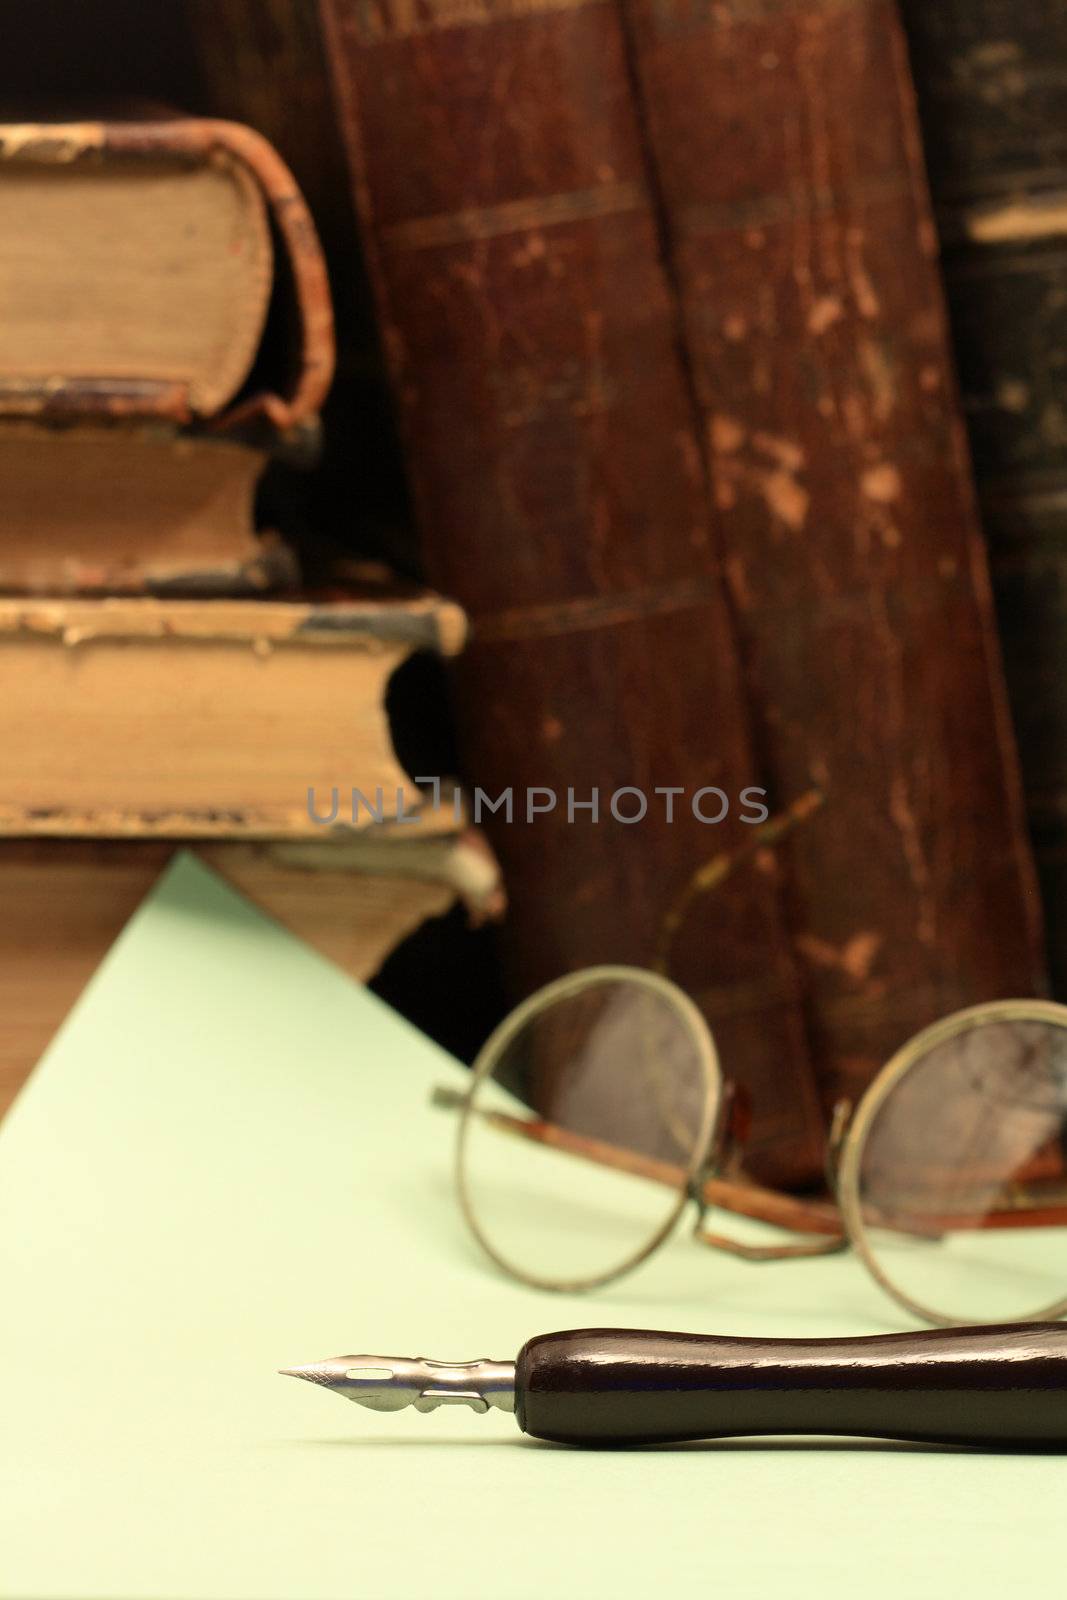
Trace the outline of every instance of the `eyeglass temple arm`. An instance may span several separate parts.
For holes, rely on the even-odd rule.
[[[698,1198],[708,1205],[794,1232],[821,1235],[826,1242],[776,1246],[748,1245],[701,1229],[696,1236],[706,1243],[752,1260],[775,1259],[825,1253],[842,1247],[846,1232],[839,1209],[831,1203],[802,1199],[747,1181],[741,1183],[718,1177],[705,1177]],[[684,1169],[604,1141],[595,1140],[545,1121],[480,1109],[475,1113],[500,1131],[573,1154],[611,1168],[679,1188],[686,1182]],[[867,1221],[932,1242],[949,1232],[1067,1225],[1067,1205],[1017,1206],[987,1213],[909,1214],[907,1218],[880,1218],[867,1206]],[[852,1108],[846,1101],[835,1106],[828,1151],[828,1174],[832,1190],[836,1188],[838,1166]],[[469,1096],[466,1090],[439,1085],[432,1092],[432,1103],[439,1108],[459,1111],[465,1108]]]
[[[711,1176],[701,1181],[699,1197],[703,1203],[795,1232],[819,1234],[833,1241],[836,1249],[845,1234],[837,1207],[824,1202],[806,1201],[747,1182],[739,1183]],[[611,1168],[679,1188],[686,1184],[686,1171],[679,1166],[616,1145],[571,1132],[557,1124],[496,1111],[478,1109],[475,1114],[501,1131],[572,1154]],[[467,1106],[468,1091],[439,1085],[432,1092],[432,1104],[441,1109],[462,1110]]]

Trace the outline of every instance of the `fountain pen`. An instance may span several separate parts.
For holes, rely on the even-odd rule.
[[[520,1430],[539,1439],[577,1445],[661,1443],[746,1435],[850,1435],[947,1444],[1018,1448],[1067,1446],[1067,1326],[1057,1323],[1019,1323],[845,1338],[777,1340],[614,1329],[571,1330],[529,1339],[514,1361],[479,1360],[459,1363],[365,1355],[343,1357],[283,1370],[380,1412],[412,1406],[425,1413],[447,1404],[514,1413]]]

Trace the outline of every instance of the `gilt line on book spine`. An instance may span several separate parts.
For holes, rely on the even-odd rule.
[[[608,5],[613,0],[356,0],[345,15],[344,28],[363,46],[456,28],[493,26],[509,20]]]
[[[537,228],[554,226],[644,209],[649,204],[643,186],[635,182],[619,182],[594,188],[546,196],[528,196],[489,207],[467,209],[448,215],[427,216],[385,227],[381,231],[381,239],[386,248],[395,251],[413,250],[486,239]]]
[[[652,617],[695,609],[713,602],[721,586],[721,577],[716,575],[702,579],[687,579],[671,584],[643,587],[635,591],[595,595],[547,604],[512,608],[478,617],[473,628],[474,639],[480,642],[527,639],[612,627]]]
[[[493,26],[501,23],[608,5],[612,0],[355,0],[345,21],[346,30],[364,46],[454,29]],[[688,27],[727,26],[772,19],[785,14],[802,12],[816,16],[857,9],[876,0],[655,0],[654,17],[662,32],[677,35]]]
[[[672,215],[672,227],[679,235],[694,237],[745,227],[759,227],[829,216],[848,205],[854,208],[876,204],[910,192],[912,180],[907,168],[902,167],[878,178],[836,187],[816,185],[760,195],[722,204],[705,202],[680,205]]]

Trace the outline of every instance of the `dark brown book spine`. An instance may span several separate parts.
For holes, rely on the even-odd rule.
[[[1054,993],[1067,995],[1067,515],[1067,7],[1063,0],[1034,0],[1012,7],[995,0],[944,0],[936,7],[904,0],[902,9],[910,40],[928,154],[931,184],[943,241],[945,276],[982,511],[990,542],[993,578],[1048,931]]]
[[[955,387],[911,82],[896,4],[877,0],[622,0],[702,416],[727,576],[757,709],[756,743],[772,794],[791,795],[814,783],[827,794],[824,808],[786,843],[788,916],[809,999],[813,1047],[825,1098],[856,1093],[913,1029],[954,1008],[1000,995],[1031,993],[1043,984],[1039,918],[988,583]]]
[[[701,864],[750,841],[739,793],[759,781],[732,621],[711,526],[709,490],[646,167],[619,10],[609,3],[400,3],[321,0],[324,22],[403,423],[431,582],[460,600],[473,619],[473,641],[458,665],[458,702],[469,775],[492,796],[514,790],[516,817],[483,816],[509,885],[509,957],[517,990],[595,961],[652,962],[665,915]],[[697,900],[676,936],[672,970],[712,1021],[726,1070],[755,1091],[754,1167],[764,1177],[801,1180],[818,1171],[820,1131],[797,976],[781,914],[776,857],[768,849],[714,893]],[[726,791],[731,811],[717,826],[696,819],[690,798],[707,785]],[[651,802],[641,821],[617,822],[608,809],[614,793],[629,786]],[[526,790],[552,790],[556,809],[526,822]],[[659,788],[682,788],[672,823]],[[618,804],[627,816],[641,810],[633,794]],[[583,806],[598,790],[600,821]]]

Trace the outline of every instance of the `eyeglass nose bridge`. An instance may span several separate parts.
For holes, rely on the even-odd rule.
[[[687,1184],[688,1194],[699,1209],[698,1226],[709,1207],[704,1191],[707,1181],[721,1174],[733,1156],[744,1150],[750,1133],[752,1119],[751,1096],[745,1087],[728,1078],[724,1082],[718,1110],[701,1162]],[[825,1175],[829,1194],[837,1199],[842,1158],[855,1111],[854,1101],[843,1096],[834,1104],[825,1155]]]
[[[739,1205],[738,1211],[793,1232],[816,1235],[799,1242],[759,1245],[705,1229],[705,1216],[716,1204],[713,1182],[729,1169],[732,1158],[743,1150],[751,1128],[751,1100],[745,1087],[727,1079],[703,1161],[687,1183],[687,1194],[697,1208],[693,1234],[701,1243],[752,1262],[776,1261],[835,1253],[848,1248],[848,1235],[832,1204],[806,1202],[755,1186],[745,1191],[750,1201],[758,1202],[754,1208]],[[835,1106],[828,1144],[828,1170],[832,1171],[831,1193],[836,1194],[836,1169],[852,1113],[852,1103],[843,1100]],[[720,1186],[724,1189],[737,1188],[727,1181]],[[734,1209],[727,1200],[720,1200],[728,1210]]]

